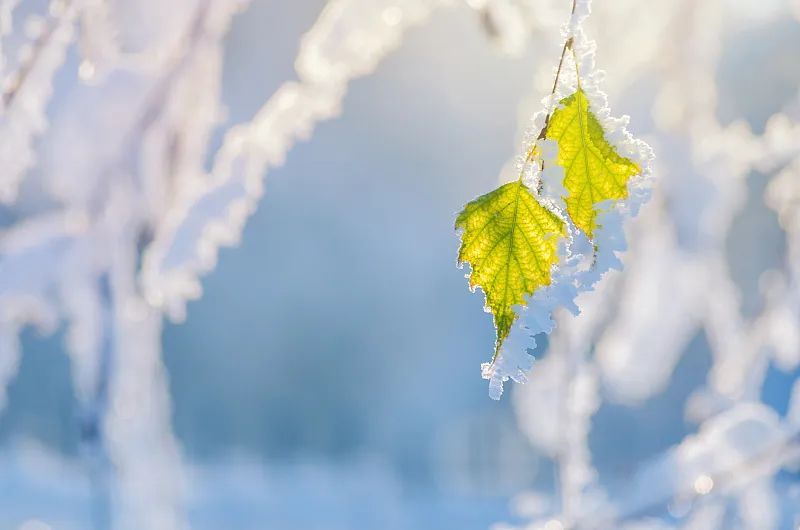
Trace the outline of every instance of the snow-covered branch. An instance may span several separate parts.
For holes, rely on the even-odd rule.
[[[250,122],[235,127],[226,135],[223,145],[215,157],[211,175],[186,180],[176,191],[176,197],[156,229],[154,239],[145,254],[141,282],[149,302],[158,307],[163,307],[173,319],[184,319],[186,301],[201,296],[199,276],[215,267],[219,246],[238,244],[246,220],[254,211],[263,192],[264,173],[270,168],[281,165],[295,142],[308,138],[318,122],[335,117],[339,112],[349,81],[372,72],[386,55],[397,47],[404,32],[409,28],[422,23],[444,0],[411,0],[400,3],[392,1],[336,0],[329,2],[312,28],[304,37],[296,62],[296,68],[300,81],[284,83],[269,99]]]

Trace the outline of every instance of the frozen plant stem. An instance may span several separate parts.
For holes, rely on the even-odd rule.
[[[632,522],[664,508],[675,499],[687,499],[696,500],[701,497],[711,498],[728,495],[753,481],[742,478],[763,476],[770,465],[789,465],[800,457],[800,432],[794,431],[774,443],[767,446],[764,450],[745,459],[735,465],[707,474],[714,486],[710,493],[699,493],[693,485],[673,490],[668,497],[662,497],[646,504],[636,505],[614,514],[614,518],[609,518],[608,514],[598,513],[591,513],[580,518],[593,524],[607,524]],[[581,521],[567,520],[563,530],[580,530]]]
[[[574,58],[574,51],[572,46],[573,42],[573,37],[569,37],[565,42],[563,47],[561,53],[554,81],[550,96],[554,95],[557,89],[559,80],[567,50],[572,52]],[[549,122],[552,112],[552,104],[545,118],[545,123],[536,140],[545,139]]]
[[[7,90],[2,93],[3,107],[6,108],[12,104],[20,90],[35,67],[41,53],[47,46],[56,29],[61,22],[61,17],[65,15],[72,7],[70,2],[66,1],[59,12],[53,14],[51,22],[46,29],[36,40],[32,55],[19,69],[17,73],[14,77],[14,82]]]
[[[546,138],[547,131],[552,111],[552,102],[544,121],[544,125],[529,151],[525,162],[520,173],[520,180],[521,180],[525,170],[533,158],[536,151],[536,146],[538,141]],[[562,50],[557,69],[552,89],[550,94],[551,98],[556,92],[567,49],[572,50],[573,37],[569,37],[565,42]],[[544,171],[544,160],[540,161],[540,170]],[[574,3],[573,5],[573,13],[574,11]]]
[[[539,134],[527,152],[526,158],[522,165],[518,180],[521,181],[523,177],[526,167],[532,162],[535,155],[538,140],[545,139],[549,122],[552,112],[553,102],[551,102],[550,107],[544,121],[544,124]],[[574,38],[571,36],[566,39],[563,45],[554,80],[550,95],[552,97],[555,93],[557,89],[567,50],[571,50],[574,58],[573,42]],[[572,0],[571,17],[575,12],[577,0]],[[544,170],[544,163],[542,160],[540,169]],[[577,68],[577,59],[576,62],[576,70]]]

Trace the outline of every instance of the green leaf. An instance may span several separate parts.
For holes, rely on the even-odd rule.
[[[539,203],[520,180],[505,185],[468,203],[456,219],[456,229],[463,229],[458,259],[459,263],[468,262],[473,267],[469,278],[470,288],[480,287],[486,295],[486,307],[493,313],[496,330],[495,358],[518,315],[514,311],[513,306],[526,304],[525,296],[533,294],[536,289],[551,283],[551,268],[558,260],[557,247],[559,239],[565,236],[565,223],[556,215]]]
[[[641,168],[631,160],[620,156],[606,140],[602,126],[591,111],[585,93],[579,88],[575,93],[561,101],[559,107],[554,111],[547,127],[546,138],[555,140],[559,145],[557,163],[565,169],[564,186],[569,194],[565,198],[568,213],[575,225],[591,238],[596,227],[597,204],[610,199],[621,200],[628,196],[627,186],[628,180],[633,176],[641,173]]]

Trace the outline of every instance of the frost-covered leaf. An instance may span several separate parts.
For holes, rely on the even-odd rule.
[[[575,225],[592,239],[596,226],[597,212],[596,205],[607,200],[620,200],[628,197],[627,184],[630,178],[641,173],[641,167],[628,158],[622,157],[606,139],[602,125],[589,107],[589,102],[583,90],[579,88],[574,94],[560,101],[560,105],[554,112],[547,128],[547,138],[557,141],[559,147],[557,163],[564,168],[564,186],[568,193],[565,199],[568,213]]]
[[[565,235],[565,224],[560,218],[537,201],[521,180],[504,185],[468,203],[458,216],[455,225],[457,229],[463,229],[458,259],[459,263],[468,262],[473,267],[469,278],[470,288],[480,287],[486,295],[486,308],[492,312],[497,332],[495,350],[495,357],[518,315],[512,307],[526,304],[525,295],[532,295],[536,289],[551,283],[551,269],[558,259],[557,247],[559,239]]]

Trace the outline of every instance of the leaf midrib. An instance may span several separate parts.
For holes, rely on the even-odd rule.
[[[518,182],[516,192],[511,228],[509,235],[509,246],[508,255],[505,266],[506,270],[506,277],[504,287],[502,302],[502,307],[508,307],[507,299],[509,280],[509,276],[511,265],[511,259],[514,258],[513,247],[514,242],[513,238],[517,223],[518,208],[520,196],[523,186],[522,182]],[[501,345],[499,339],[496,343],[493,361],[499,353]],[[511,320],[511,324],[509,324],[509,329],[515,319],[516,315]],[[498,326],[498,332],[500,331]]]

